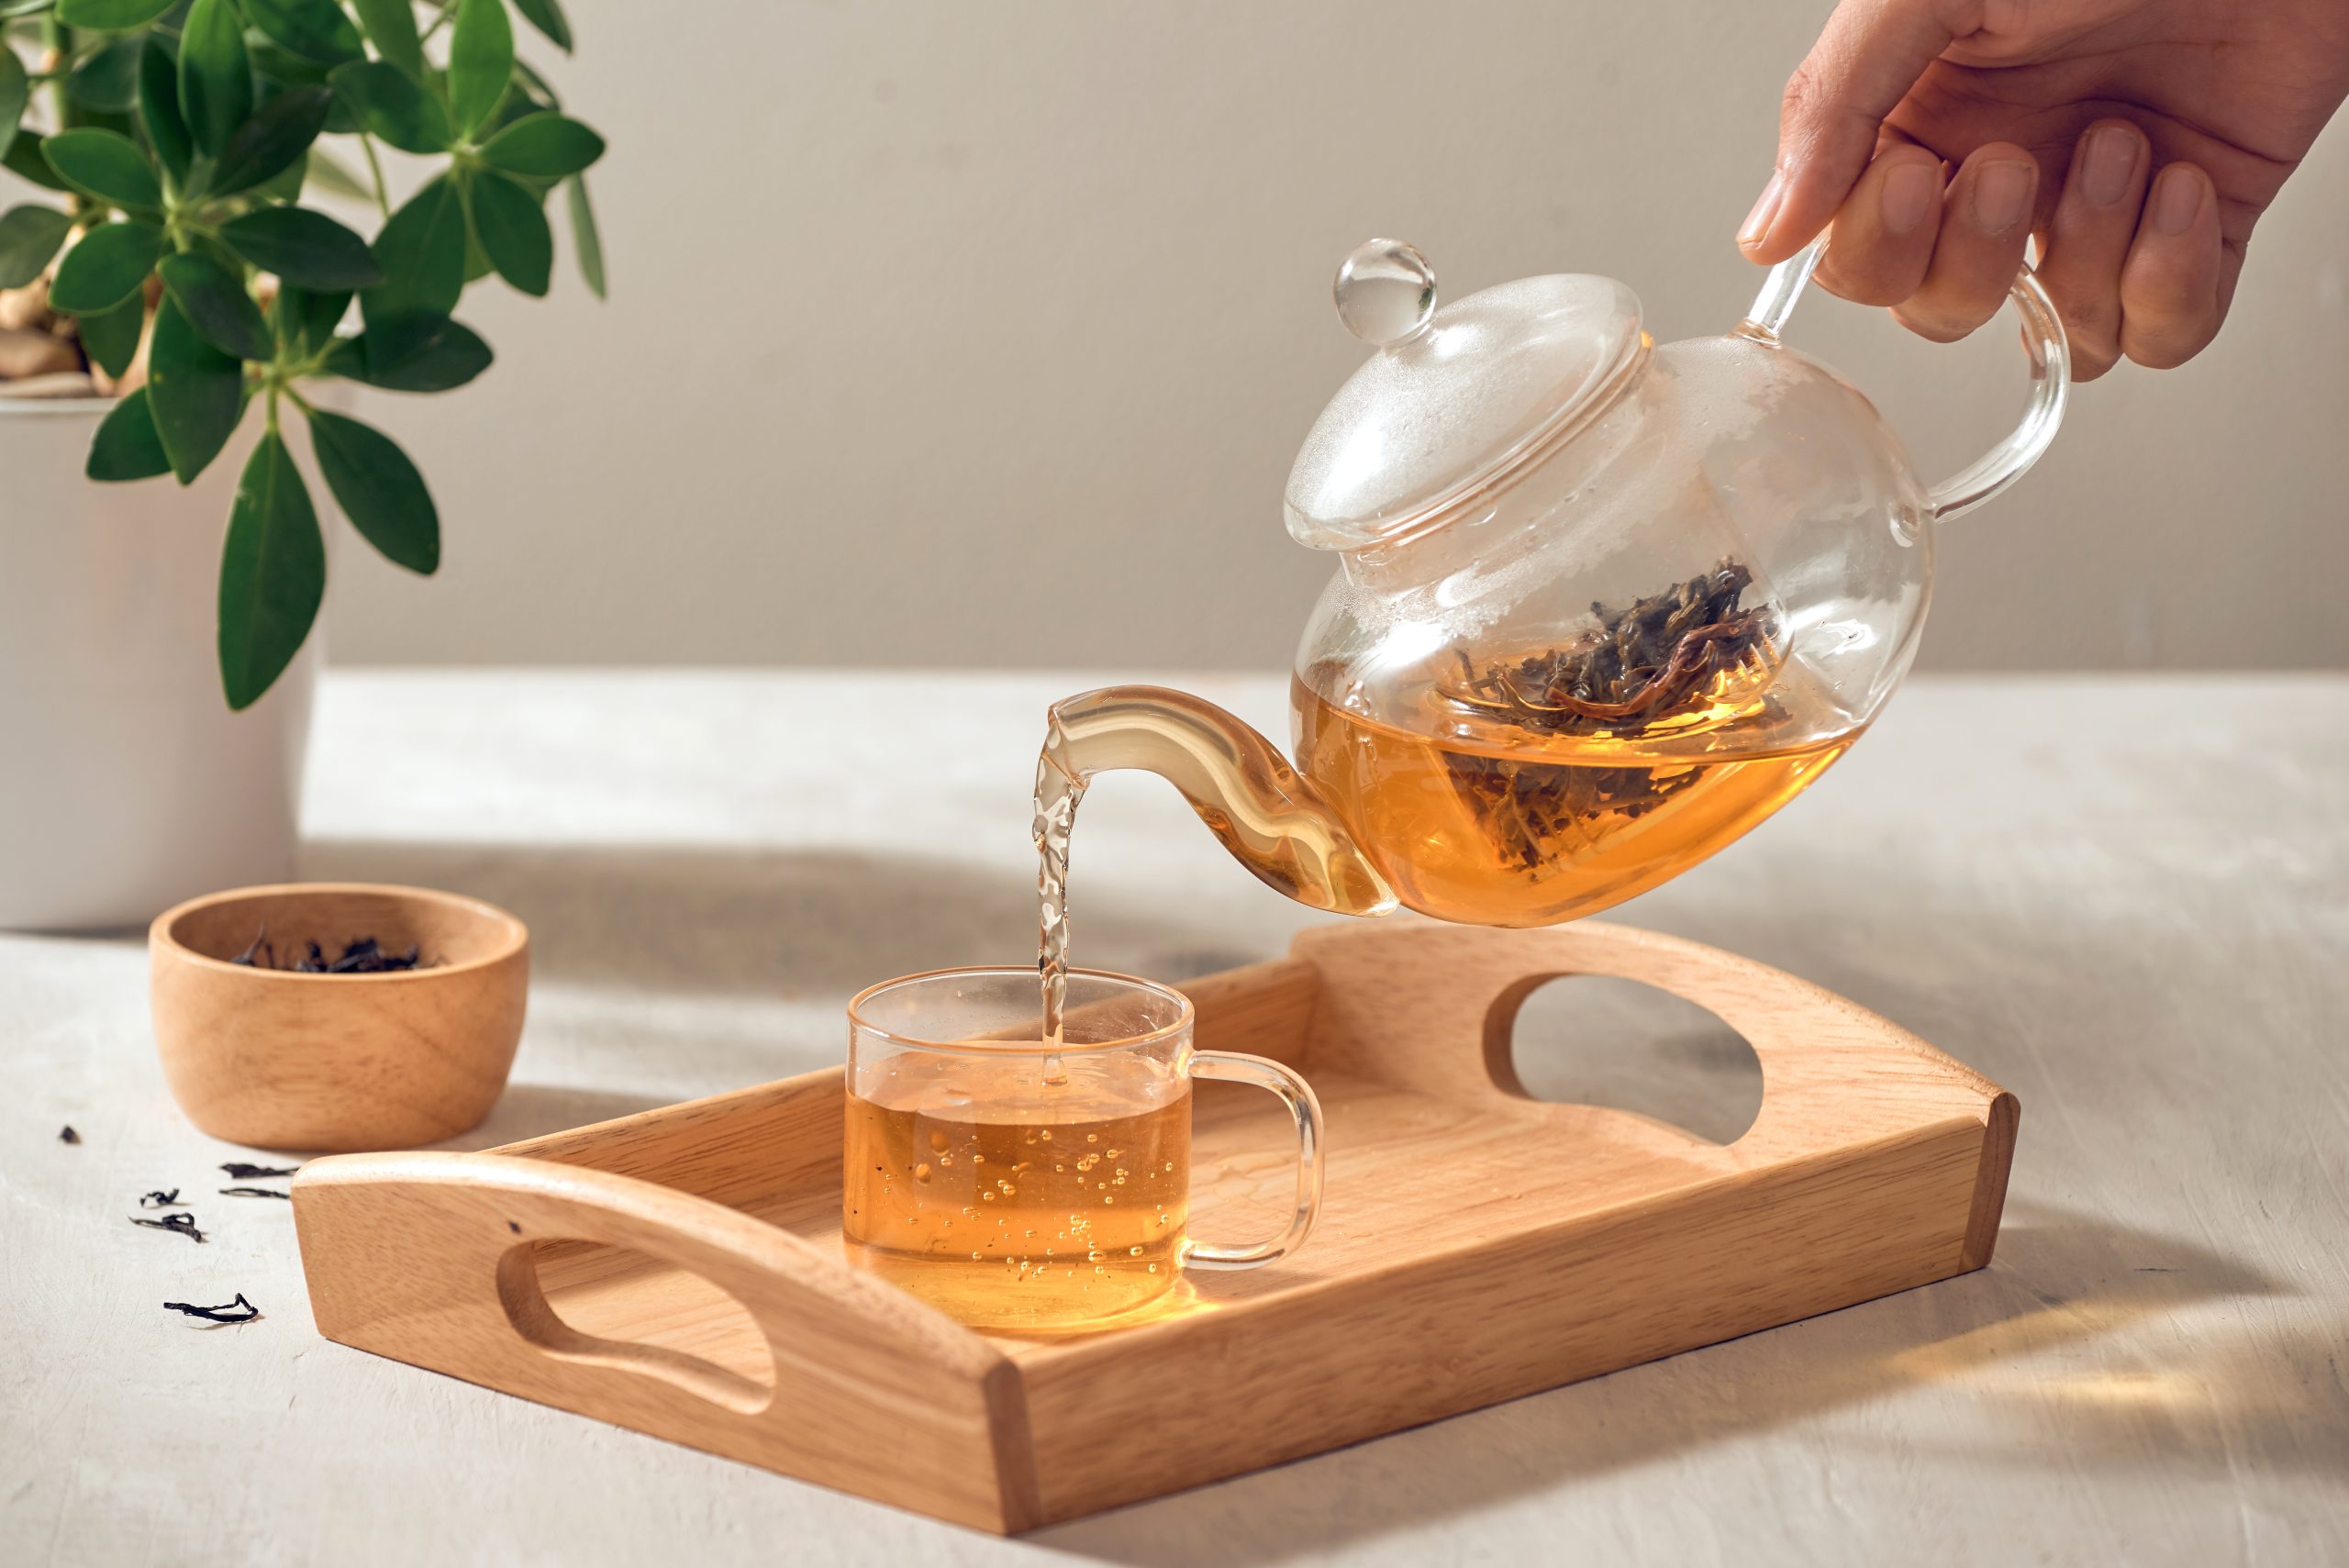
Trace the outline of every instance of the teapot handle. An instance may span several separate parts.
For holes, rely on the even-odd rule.
[[[2019,269],[2009,294],[2022,324],[2022,341],[2031,363],[2031,399],[2020,424],[1990,451],[1928,493],[1932,516],[1937,521],[1958,515],[1998,495],[2023,474],[2045,450],[2060,426],[2069,394],[2068,340],[2057,312],[2029,264]],[[1810,279],[1827,241],[1824,237],[1771,270],[1741,331],[1776,343],[1780,331]]]

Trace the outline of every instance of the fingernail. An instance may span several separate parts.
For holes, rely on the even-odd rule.
[[[2194,223],[2202,204],[2201,182],[2192,169],[2175,165],[2163,171],[2156,178],[2152,203],[2153,226],[2160,235],[2176,236],[2183,233]]]
[[[2109,206],[2120,201],[2126,194],[2137,157],[2137,139],[2123,129],[2106,128],[2091,131],[2084,139],[2081,154],[2083,161],[2082,192],[2093,205]]]
[[[1740,246],[1750,247],[1760,242],[1766,235],[1783,200],[1785,182],[1783,173],[1775,172],[1738,232],[1737,239]]]
[[[1906,162],[1887,172],[1880,201],[1880,214],[1886,231],[1895,236],[1909,234],[1922,222],[1939,195],[1938,168],[1930,163]]]
[[[1995,235],[2010,229],[2023,219],[2033,188],[2033,166],[2024,162],[2002,161],[1986,165],[1976,176],[1972,205],[1976,220],[1983,229]]]

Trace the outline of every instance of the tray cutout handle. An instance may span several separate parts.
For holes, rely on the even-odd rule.
[[[756,1379],[701,1356],[656,1343],[604,1338],[587,1333],[566,1321],[547,1296],[537,1268],[543,1241],[523,1241],[507,1249],[498,1261],[496,1277],[498,1297],[510,1324],[523,1339],[551,1356],[583,1364],[619,1369],[666,1381],[687,1393],[745,1416],[758,1415],[773,1402],[775,1393],[773,1354],[763,1329],[756,1339],[765,1376]],[[736,1296],[713,1282],[707,1282],[751,1325],[757,1320]]]
[[[1292,955],[1316,967],[1321,983],[1305,1071],[1348,1071],[1456,1104],[1524,1100],[1509,1055],[1515,1011],[1534,988],[1565,975],[1605,975],[1641,982],[1697,1003],[1745,1038],[1762,1064],[1762,1106],[1747,1131],[1725,1150],[1652,1122],[1675,1146],[1747,1164],[1837,1147],[1876,1132],[1896,1135],[1936,1115],[1991,1122],[2004,1095],[1997,1086],[1898,1027],[1824,989],[1754,962],[1662,934],[1593,920],[1559,927],[1522,929],[1447,927],[1433,922],[1308,929],[1293,941]]]

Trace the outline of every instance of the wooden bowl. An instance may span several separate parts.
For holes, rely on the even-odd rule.
[[[225,1140],[273,1149],[343,1151],[407,1148],[452,1137],[481,1123],[503,1089],[523,1026],[529,966],[527,928],[511,915],[480,901],[426,889],[371,884],[312,884],[250,887],[199,897],[163,913],[150,927],[150,1003],[161,1062],[175,1100],[200,1129]],[[417,945],[427,968],[373,974],[304,973],[231,963],[264,929],[282,956],[315,939],[332,955],[351,940],[372,936],[391,952]]]

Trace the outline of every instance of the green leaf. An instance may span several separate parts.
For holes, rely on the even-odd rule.
[[[488,345],[468,328],[445,317],[410,316],[371,326],[360,339],[337,341],[326,363],[330,373],[383,390],[425,394],[445,392],[467,384],[487,369],[495,358]]]
[[[197,148],[209,155],[224,156],[233,135],[253,115],[254,95],[250,62],[234,0],[194,0],[184,25],[179,55],[179,94],[182,111]]]
[[[566,183],[569,214],[579,271],[591,292],[599,301],[607,297],[604,260],[601,243],[584,176],[575,176]]]
[[[340,66],[331,73],[334,85],[352,106],[365,129],[396,149],[426,155],[447,150],[452,139],[448,116],[441,104],[402,72],[378,60]]]
[[[40,153],[39,136],[19,136],[7,139],[4,151],[0,151],[0,165],[17,176],[51,191],[62,191],[67,188]]]
[[[51,307],[76,316],[98,314],[114,308],[140,288],[162,248],[162,232],[154,225],[137,221],[102,225],[86,232],[60,263],[50,291]]]
[[[426,184],[386,222],[372,248],[387,281],[362,295],[362,306],[370,324],[410,314],[449,315],[463,288],[466,228],[462,204],[453,184],[445,175]]]
[[[510,23],[502,0],[460,0],[450,41],[447,74],[451,115],[459,132],[470,134],[488,117],[505,94],[514,68],[515,56]]]
[[[4,42],[0,42],[0,155],[5,155],[17,136],[22,116],[29,101],[30,83],[20,60]]]
[[[579,172],[597,161],[607,148],[602,137],[583,123],[553,113],[538,113],[517,121],[494,136],[481,150],[484,161],[511,173],[537,179],[558,179]]]
[[[246,291],[240,280],[206,257],[191,252],[164,257],[157,267],[171,298],[201,337],[217,348],[241,360],[266,361],[273,357],[273,342],[258,305]]]
[[[175,185],[185,187],[194,154],[193,143],[179,107],[176,57],[161,34],[149,34],[139,58],[139,113],[148,141]]]
[[[99,31],[125,31],[145,26],[171,9],[174,0],[57,0],[55,16],[59,23],[72,28]]]
[[[516,0],[517,7],[532,26],[558,48],[568,54],[573,50],[573,41],[568,20],[558,0]]]
[[[421,80],[425,72],[425,61],[411,0],[352,0],[352,6],[366,35],[374,45],[379,55],[413,79]]]
[[[206,341],[167,294],[158,309],[150,346],[147,390],[158,432],[180,483],[190,484],[218,453],[236,428],[243,410],[244,390],[241,362]]]
[[[250,188],[254,200],[273,203],[292,203],[297,200],[306,179],[307,149],[293,161],[272,176]]]
[[[73,225],[69,213],[36,205],[23,205],[0,215],[0,289],[20,288],[35,281],[49,265]]]
[[[145,155],[127,136],[96,128],[81,128],[60,132],[43,139],[40,150],[57,173],[72,186],[102,200],[125,207],[157,208],[162,204],[160,183]]]
[[[83,61],[69,75],[66,85],[67,95],[77,104],[109,113],[128,114],[136,106],[137,81],[142,40],[133,38],[118,40]]]
[[[85,463],[85,476],[92,480],[106,483],[136,481],[160,476],[172,471],[157,432],[144,387],[121,397],[95,431]]]
[[[357,28],[335,0],[244,0],[244,9],[250,21],[277,45],[303,58],[330,66],[363,57],[363,47]]]
[[[253,117],[236,128],[221,154],[211,185],[211,193],[223,195],[260,185],[283,172],[301,158],[322,131],[334,94],[328,88],[293,88],[268,102]]]
[[[294,53],[258,33],[248,32],[247,47],[256,71],[264,82],[284,87],[327,85],[329,81],[331,66]]]
[[[349,228],[323,214],[294,206],[262,207],[227,223],[220,230],[221,239],[243,260],[292,284],[313,289],[347,291],[384,283],[384,273],[364,239]]]
[[[230,708],[242,711],[265,693],[298,652],[312,626],[324,594],[326,568],[324,545],[312,503],[282,435],[272,429],[258,443],[240,476],[223,554],[218,597],[218,660]]]
[[[496,172],[484,172],[471,189],[473,230],[499,275],[522,293],[542,298],[549,290],[552,258],[552,236],[537,195],[518,182]]]
[[[363,537],[391,562],[427,576],[436,572],[440,556],[439,519],[421,473],[395,443],[369,426],[346,417],[313,410],[308,418],[319,467],[341,510]]]
[[[329,345],[351,301],[353,293],[344,290],[312,291],[287,283],[281,286],[273,309],[273,328],[280,339],[296,345],[297,353]]]
[[[121,377],[135,357],[146,319],[144,295],[135,295],[112,310],[76,317],[77,336],[92,361],[109,376]]]

